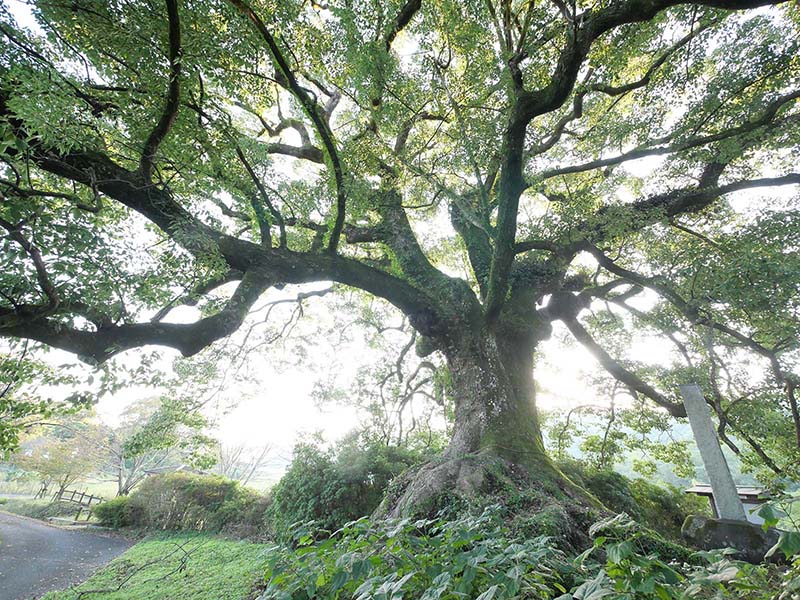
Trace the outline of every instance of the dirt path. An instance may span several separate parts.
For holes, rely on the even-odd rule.
[[[26,600],[39,597],[48,591],[64,588],[88,578],[91,573],[129,548],[133,543],[120,538],[103,536],[82,531],[71,531],[53,527],[36,520],[14,515],[0,511],[0,600]]]

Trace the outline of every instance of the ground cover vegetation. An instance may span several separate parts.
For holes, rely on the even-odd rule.
[[[206,600],[212,598],[231,600],[251,600],[263,576],[266,546],[255,543],[197,534],[184,533],[154,537],[141,542],[97,572],[90,579],[78,586],[43,596],[46,600],[81,600],[102,598],[112,600]]]
[[[547,510],[530,515],[517,509],[528,500],[515,488],[496,489],[492,496],[500,503],[481,509],[488,499],[470,503],[453,496],[441,512],[420,518],[384,521],[352,516],[373,514],[391,483],[390,474],[426,459],[424,454],[372,445],[357,446],[353,435],[332,450],[308,443],[299,446],[284,478],[265,496],[219,476],[178,473],[151,476],[128,496],[120,496],[93,509],[101,524],[150,537],[141,543],[144,560],[138,554],[116,561],[78,589],[126,592],[130,598],[147,597],[156,586],[163,593],[189,593],[195,577],[234,560],[234,572],[257,572],[263,576],[250,580],[249,593],[266,598],[459,598],[604,598],[754,598],[792,600],[800,590],[800,521],[794,520],[792,508],[800,499],[773,502],[760,512],[772,527],[782,520],[787,532],[774,552],[787,562],[755,566],[740,562],[726,552],[698,552],[681,545],[679,527],[686,515],[708,511],[705,501],[641,479],[629,480],[616,472],[574,460],[559,463],[560,469],[617,515],[586,526],[591,540],[587,549],[562,529],[563,519]],[[240,555],[176,551],[187,540],[198,547],[217,539],[215,535],[259,541]],[[190,571],[187,565],[195,559],[199,564]]]
[[[675,546],[653,546],[653,536],[624,514],[602,520],[591,527],[592,546],[577,556],[568,556],[549,536],[518,536],[509,530],[502,515],[505,508],[497,504],[478,514],[445,515],[432,518],[372,521],[366,518],[350,522],[321,540],[312,522],[295,525],[286,544],[240,542],[198,533],[169,533],[145,540],[76,588],[46,596],[51,599],[84,598],[99,594],[109,598],[242,598],[283,599],[396,598],[524,598],[574,600],[603,597],[616,600],[689,599],[794,600],[800,592],[800,555],[787,548],[788,563],[753,565],[737,561],[723,551],[690,553]]]

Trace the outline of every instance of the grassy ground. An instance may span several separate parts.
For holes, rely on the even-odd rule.
[[[248,600],[256,596],[256,587],[262,580],[266,558],[266,545],[225,539],[201,534],[174,534],[144,540],[97,572],[93,577],[74,589],[48,593],[42,600],[76,600],[82,591],[82,600]]]
[[[100,496],[106,499],[110,499],[116,496],[117,486],[115,482],[93,482],[77,482],[68,486],[70,490],[86,491],[87,494],[92,494],[96,496]],[[11,481],[0,481],[0,495],[15,495],[20,494],[33,496],[40,489],[40,482],[32,480],[13,480]],[[51,488],[50,496],[55,490]]]
[[[78,508],[77,503],[59,502],[54,503],[49,500],[39,500],[20,498],[0,498],[0,509],[12,513],[38,519],[45,520],[50,517],[56,517],[71,518],[76,515]],[[82,521],[85,517],[85,513],[81,517]]]

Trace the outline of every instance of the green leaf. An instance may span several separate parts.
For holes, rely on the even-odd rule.
[[[766,553],[765,558],[771,557],[776,551],[780,550],[787,559],[800,554],[800,532],[791,531],[782,531],[776,544]]]

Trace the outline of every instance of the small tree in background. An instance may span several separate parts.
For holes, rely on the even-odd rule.
[[[242,444],[238,445],[225,445],[220,442],[217,446],[217,461],[213,471],[229,479],[234,480],[245,486],[260,474],[269,458],[272,446],[267,444],[259,448],[252,448]]]
[[[69,486],[98,471],[106,457],[101,440],[102,436],[99,428],[87,422],[71,420],[51,426],[39,428],[41,435],[29,438],[12,458],[13,463],[20,468],[38,475],[45,489],[53,491],[53,498],[59,498]]]
[[[149,470],[171,464],[176,465],[187,464],[200,468],[210,468],[215,462],[214,450],[217,441],[204,432],[208,424],[205,417],[184,400],[160,397],[140,401],[133,404],[123,413],[120,424],[113,428],[105,428],[102,444],[106,450],[107,460],[103,468],[104,472],[113,476],[117,484],[117,496],[126,495],[146,477]]]
[[[0,458],[18,449],[20,438],[26,431],[45,420],[79,411],[90,403],[90,396],[86,394],[73,393],[64,398],[56,399],[40,391],[41,386],[62,386],[76,383],[79,379],[65,370],[56,368],[42,360],[33,356],[28,342],[11,342],[6,349],[0,349]]]

